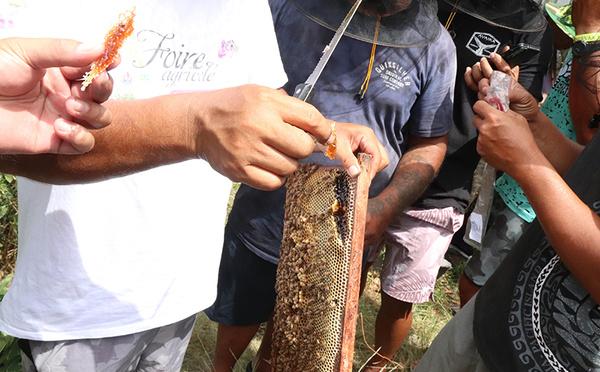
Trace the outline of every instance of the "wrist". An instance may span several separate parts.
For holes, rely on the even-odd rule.
[[[529,125],[530,129],[534,135],[535,138],[538,138],[539,136],[543,136],[548,132],[549,128],[556,127],[550,120],[542,111],[538,109],[532,116],[527,118]]]
[[[186,158],[191,159],[196,159],[201,158],[201,146],[200,142],[201,136],[200,134],[206,120],[206,111],[202,109],[203,105],[198,103],[205,102],[194,95],[201,94],[199,93],[183,93],[187,96],[182,107],[183,108],[180,119],[183,124],[181,127],[182,133],[182,146],[184,147],[186,154]]]
[[[587,41],[584,39],[574,40],[572,48],[572,52],[574,57],[585,57],[590,55],[600,50],[600,40],[596,41]]]
[[[575,42],[581,40],[589,42],[600,42],[600,32],[579,32],[581,33],[577,33],[573,38],[574,43]],[[598,28],[595,29],[598,30]]]

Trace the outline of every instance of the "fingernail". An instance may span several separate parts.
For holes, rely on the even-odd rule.
[[[356,165],[352,165],[348,170],[348,174],[352,177],[355,178],[359,176],[361,172],[360,168]]]
[[[494,52],[490,54],[490,58],[495,58],[496,54],[496,52],[495,54]]]
[[[78,112],[82,114],[88,112],[90,108],[89,104],[88,104],[85,102],[75,99],[73,101],[73,109]]]
[[[93,51],[102,50],[104,49],[104,44],[102,43],[94,43],[87,42],[80,44],[76,49],[80,52],[89,52]]]
[[[332,132],[330,138],[327,140],[326,145],[330,145],[334,143],[336,140],[336,127],[335,129],[336,122],[334,121],[330,123]]]
[[[325,144],[326,145],[330,145],[334,143],[336,139],[336,137],[335,133],[332,133],[330,137]]]
[[[57,120],[55,123],[55,130],[56,130],[65,134],[72,132],[73,128],[71,125],[66,122],[62,120]]]

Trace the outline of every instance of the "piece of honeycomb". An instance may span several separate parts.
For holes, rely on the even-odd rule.
[[[97,77],[116,60],[119,50],[125,41],[134,31],[133,22],[135,15],[135,7],[133,10],[129,10],[119,15],[119,21],[106,34],[104,42],[105,48],[101,56],[95,61],[93,63],[90,70],[84,76],[84,80],[80,89],[83,91],[90,85],[93,79]]]

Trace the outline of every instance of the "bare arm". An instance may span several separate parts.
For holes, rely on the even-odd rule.
[[[250,85],[210,92],[175,94],[142,100],[124,101],[112,101],[106,104],[113,113],[113,125],[96,132],[96,145],[92,151],[78,157],[50,156],[0,156],[0,171],[20,175],[44,182],[60,184],[90,182],[135,172],[162,165],[198,158],[208,161],[214,169],[235,181],[243,182],[258,188],[273,189],[282,185],[286,178],[298,166],[298,159],[308,156],[314,150],[314,143],[308,132],[325,144],[332,136],[331,124],[314,107],[294,98],[287,97],[272,89]],[[375,159],[375,167],[380,170],[386,163],[387,156],[379,152],[382,147],[372,144],[377,141],[374,135],[360,133],[361,138],[367,138],[357,144],[357,149],[370,148]],[[347,148],[343,153],[347,159],[356,160]],[[352,136],[356,131],[349,131],[347,135]],[[346,166],[352,166],[351,162],[346,161]]]
[[[529,124],[529,130],[533,135],[537,146],[561,175],[564,175],[575,159],[583,149],[583,146],[567,138],[550,120],[547,116],[540,111],[537,100],[517,82],[513,79],[509,92],[510,108],[513,112],[522,115]],[[482,77],[478,82],[478,94],[480,99],[484,100],[489,88],[489,78]],[[471,72],[467,71],[464,78],[474,81]],[[484,108],[484,102],[476,103],[484,112],[491,111]],[[497,133],[494,135],[509,135],[509,133]]]
[[[597,302],[600,300],[600,283],[598,279],[600,264],[600,217],[594,214],[571,190],[537,145],[526,119],[522,116],[513,112],[503,113],[493,108],[483,101],[478,101],[474,107],[477,114],[473,122],[480,132],[478,142],[478,150],[484,159],[493,166],[508,173],[519,183],[536,213],[542,227],[560,257]]]
[[[446,152],[447,135],[429,138],[412,136],[409,142],[409,147],[407,151],[402,157],[388,186],[377,196],[369,200],[365,236],[365,247],[369,246],[375,242],[383,232],[393,217],[402,212],[419,198],[432,182],[442,163]]]
[[[584,286],[597,303],[600,303],[600,283],[598,279],[600,267],[600,217],[591,210],[577,197],[560,176],[550,167],[526,167],[522,175],[516,179],[522,187],[537,215],[538,219],[548,238],[561,259]]]
[[[590,55],[578,56],[574,56],[573,60],[569,91],[569,105],[572,119],[577,131],[577,141],[583,144],[588,143],[594,135],[598,129],[596,128],[588,128],[588,124],[590,120],[595,114],[600,113],[600,102],[598,98],[598,90],[600,86],[600,51]],[[600,32],[600,3],[596,0],[574,0],[572,3],[572,18],[575,29],[578,35]]]

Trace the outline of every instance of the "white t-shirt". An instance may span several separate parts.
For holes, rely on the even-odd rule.
[[[107,337],[138,332],[179,321],[211,305],[214,300],[227,203],[231,182],[216,172],[205,161],[193,160],[98,183],[67,186],[55,186],[19,178],[19,249],[14,281],[0,308],[0,329],[13,336],[37,340],[58,340]],[[0,37],[17,36],[65,37],[85,41],[99,41],[118,18],[118,14],[135,7],[135,30],[121,52],[123,61],[111,74],[116,82],[112,98],[135,99],[180,92],[210,90],[252,83],[278,88],[287,81],[279,56],[267,0],[169,0],[161,1],[109,0],[100,2],[84,1],[23,0],[0,6],[0,16],[4,21]]]

